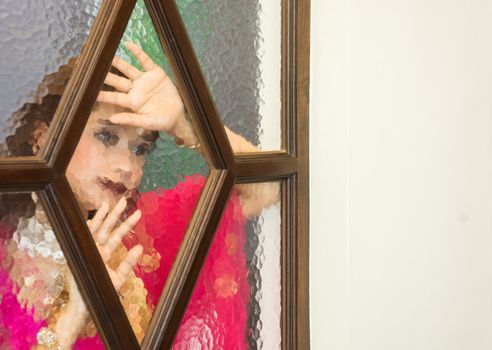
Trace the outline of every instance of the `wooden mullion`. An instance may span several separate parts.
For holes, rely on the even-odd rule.
[[[55,232],[68,264],[91,315],[98,328],[107,349],[121,349],[136,350],[140,347],[115,290],[90,232],[81,214],[71,188],[65,178],[61,177],[56,179],[53,184],[48,186],[44,191],[40,192],[41,201]]]
[[[293,156],[297,156],[296,140],[295,107],[295,83],[296,79],[295,70],[295,5],[296,0],[282,0],[282,22],[281,26],[282,30],[281,55],[281,75],[282,99],[281,104],[282,144],[282,148]]]
[[[15,191],[34,191],[42,189],[51,182],[54,176],[54,172],[44,161],[37,159],[18,159],[20,160],[9,161],[7,160],[0,162],[0,191],[6,191],[10,192]]]
[[[296,322],[295,293],[296,286],[295,259],[296,255],[294,234],[295,236],[297,201],[295,200],[297,195],[296,186],[296,178],[293,176],[282,182],[282,187],[281,242],[281,301],[281,348],[284,350],[297,349],[295,344],[296,334],[296,330],[295,326]]]
[[[308,349],[310,345],[309,304],[309,125],[308,121],[309,111],[310,5],[310,0],[283,0],[282,78],[283,106],[282,114],[283,118],[283,148],[297,160],[297,171],[283,183],[282,224],[282,348],[287,350]]]
[[[63,95],[49,131],[48,147],[42,150],[42,156],[60,173],[64,173],[77,146],[100,90],[103,84],[111,63],[135,5],[136,0],[104,0],[100,8],[94,24],[87,41],[77,61],[75,69]]]
[[[188,35],[175,1],[145,0],[147,6],[163,48],[170,62],[177,81],[177,85],[187,109],[191,116],[191,120],[200,139],[202,148],[213,167],[217,169],[228,169],[234,164],[234,154],[218,112],[201,69],[200,64]]]
[[[295,45],[294,55],[295,59],[294,68],[295,80],[295,117],[293,121],[295,125],[295,140],[297,153],[299,161],[299,171],[292,186],[295,193],[296,208],[295,215],[296,220],[294,228],[295,232],[292,238],[294,240],[295,262],[294,270],[296,287],[293,304],[295,308],[295,341],[293,349],[306,349],[310,348],[309,303],[309,101],[310,51],[310,0],[293,0],[294,24],[293,32]]]
[[[201,196],[177,254],[162,293],[142,344],[142,350],[170,349],[177,332],[205,260],[229,197],[235,180],[230,172],[222,170],[212,170],[207,180]]]
[[[298,160],[285,152],[257,152],[259,153],[242,154],[238,154],[236,158],[236,163],[234,168],[234,172],[237,176],[236,181],[238,183],[260,182],[277,180],[285,178],[297,172],[298,170]]]

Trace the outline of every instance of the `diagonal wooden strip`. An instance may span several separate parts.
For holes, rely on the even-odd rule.
[[[163,48],[172,66],[179,90],[201,141],[202,148],[212,166],[217,169],[228,169],[234,164],[234,155],[221,120],[196,56],[178,10],[174,1],[145,0],[147,6]]]
[[[122,37],[136,2],[136,0],[104,0],[87,41],[77,61],[75,69],[63,95],[49,131],[48,146],[41,150],[42,155],[59,173],[64,173],[68,165],[89,117],[98,94],[102,86],[120,41]]]
[[[66,179],[62,178],[57,180],[40,193],[43,206],[52,224],[67,261],[90,313],[98,328],[107,349],[140,349],[139,345],[116,292],[88,228],[81,214],[71,188]]]

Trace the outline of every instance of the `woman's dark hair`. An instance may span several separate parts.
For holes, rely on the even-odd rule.
[[[34,155],[33,148],[33,133],[41,124],[50,125],[60,101],[65,88],[72,74],[75,64],[76,59],[72,58],[56,72],[46,76],[38,87],[34,97],[34,102],[24,104],[19,110],[13,113],[9,120],[9,124],[15,127],[14,133],[6,138],[7,153],[2,156],[11,156],[18,157]]]
[[[51,122],[61,99],[62,95],[75,66],[75,60],[73,57],[67,64],[62,66],[57,72],[45,76],[34,95],[33,102],[24,104],[20,109],[12,114],[9,119],[9,125],[15,128],[13,133],[6,138],[5,144],[1,149],[0,156],[18,157],[31,156],[35,155],[33,149],[35,142],[33,138],[33,134],[37,128],[44,124],[48,126]],[[30,193],[0,193],[0,239],[5,240],[10,238],[15,230],[20,217],[32,217],[35,212],[35,204],[32,200]]]

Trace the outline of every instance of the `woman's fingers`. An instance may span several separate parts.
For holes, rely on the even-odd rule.
[[[155,127],[154,123],[151,119],[144,115],[131,113],[118,113],[109,117],[109,120],[114,124],[130,126],[139,128],[143,128],[147,130],[153,130]]]
[[[139,259],[143,252],[143,248],[140,244],[130,249],[125,258],[120,264],[116,270],[115,275],[112,279],[114,286],[117,291],[119,290],[126,280],[129,274],[137,263]]]
[[[145,71],[149,71],[156,67],[156,65],[153,61],[139,46],[132,42],[129,42],[125,44],[128,49],[135,57],[141,65]]]
[[[97,231],[95,235],[96,244],[97,243],[101,245],[106,243],[110,233],[115,225],[118,221],[123,212],[126,208],[127,202],[125,197],[122,197],[115,206],[106,218]]]
[[[94,235],[95,233],[99,228],[104,219],[107,215],[109,210],[109,206],[107,202],[104,202],[96,213],[94,217],[90,220],[87,221],[87,224],[92,234]]]
[[[126,76],[132,80],[135,80],[139,78],[143,73],[135,67],[129,63],[123,60],[118,57],[114,57],[112,63],[113,66]]]
[[[121,92],[127,93],[132,87],[133,82],[129,79],[122,77],[110,72],[111,73],[108,73],[105,79],[105,84],[106,84],[115,88]]]
[[[98,95],[97,100],[99,102],[107,103],[119,106],[125,108],[131,108],[131,101],[129,97],[126,93],[118,92],[100,91]]]
[[[122,238],[134,227],[141,217],[141,212],[142,211],[138,210],[134,213],[126,220],[116,229],[112,232],[106,243],[100,251],[102,258],[105,263],[110,259],[113,253],[118,246],[121,242]]]

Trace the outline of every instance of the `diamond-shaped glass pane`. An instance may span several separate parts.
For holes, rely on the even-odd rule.
[[[281,231],[281,219],[277,182],[264,184],[242,185],[236,188],[227,205],[186,311],[173,346],[174,349],[280,349],[281,333],[280,329],[281,299]]]
[[[281,0],[175,0],[178,6],[218,110],[225,125],[236,133],[245,137],[248,141],[262,150],[281,150]],[[235,151],[244,152],[256,151],[252,148],[236,148]]]
[[[156,306],[174,257],[170,252],[176,250],[189,223],[208,174],[208,165],[197,147],[196,137],[173,79],[167,73],[169,66],[161,47],[150,17],[144,4],[139,2],[133,12],[108,75],[67,169],[66,175],[90,229],[102,255],[126,313],[138,340],[142,340]]]
[[[1,0],[0,5],[0,44],[2,51],[0,58],[0,78],[3,87],[0,91],[0,104],[2,108],[0,118],[0,157],[36,155],[44,143],[46,133],[72,72],[75,62],[74,58],[78,56],[87,38],[100,4],[99,0],[58,0],[32,1]]]
[[[35,193],[1,193],[0,198],[0,344],[0,349],[38,349],[38,345],[42,348],[50,349],[62,345],[64,349],[104,349],[103,343],[95,336],[97,330],[88,317],[87,310],[79,293],[51,225]]]

